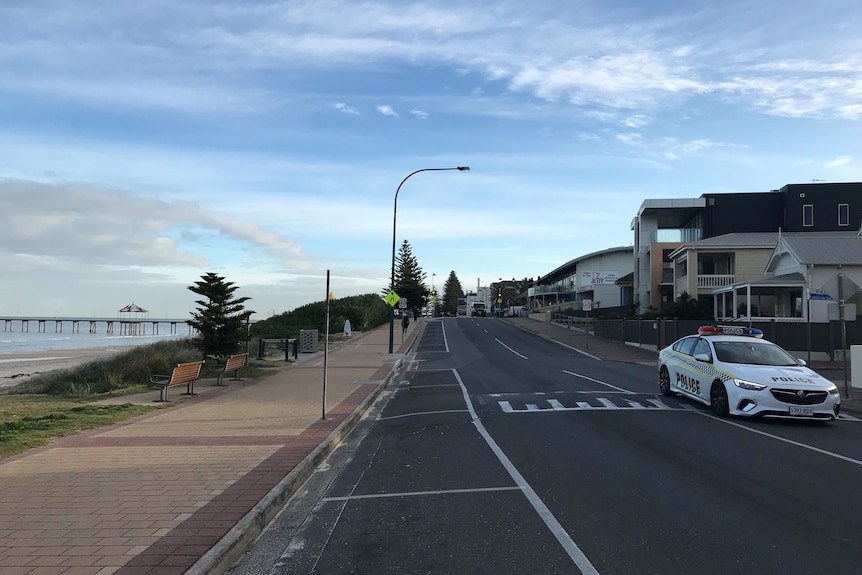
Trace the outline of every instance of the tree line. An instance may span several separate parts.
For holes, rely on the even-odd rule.
[[[244,307],[251,297],[234,297],[239,286],[216,273],[208,272],[187,289],[201,296],[189,322],[196,334],[192,341],[204,358],[223,359],[239,351],[250,338],[297,338],[300,330],[315,329],[324,334],[327,301],[314,302],[251,324],[251,317],[255,312]],[[435,293],[426,285],[427,275],[422,269],[413,253],[409,242],[405,239],[396,255],[394,284],[383,289],[380,294],[367,294],[334,299],[329,301],[330,332],[339,330],[348,320],[353,330],[370,330],[389,321],[389,305],[384,299],[390,290],[406,300],[408,309],[417,311],[428,308],[436,301],[436,313],[456,314],[459,295],[463,295],[463,289],[455,272],[451,271],[444,284],[442,293]]]

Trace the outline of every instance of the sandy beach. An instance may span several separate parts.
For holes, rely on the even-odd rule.
[[[14,386],[35,375],[55,370],[73,367],[103,358],[113,356],[128,351],[128,348],[114,347],[106,347],[102,348],[96,348],[23,352],[0,354],[0,388]]]

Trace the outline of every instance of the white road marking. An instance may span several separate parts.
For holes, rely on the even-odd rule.
[[[618,405],[606,398],[595,398],[602,405],[596,405],[583,401],[576,401],[574,406],[568,408],[557,399],[548,399],[546,404],[550,407],[540,407],[535,404],[527,404],[522,408],[516,408],[508,401],[497,401],[498,405],[504,413],[528,413],[543,412],[547,413],[563,411],[615,411],[619,412],[632,411],[687,411],[685,407],[672,407],[660,401],[644,397],[643,402],[627,399],[622,399],[627,405]]]
[[[453,384],[419,385],[413,385],[408,382],[401,382],[403,383],[407,383],[411,390],[412,389],[436,388],[451,387],[458,387],[458,384]]]
[[[521,487],[497,487],[493,488],[471,488],[447,490],[436,490],[417,492],[403,492],[361,495],[352,495],[337,497],[326,497],[321,499],[322,502],[338,502],[365,499],[394,498],[405,497],[442,495],[472,493],[494,492],[505,491],[520,491]]]
[[[644,401],[646,401],[652,404],[661,409],[671,409],[669,406],[659,399],[657,398],[649,398]]]
[[[564,373],[590,381],[606,386],[624,393],[635,393],[635,392],[621,388],[605,382],[580,374],[566,370],[562,370]]]
[[[449,351],[448,340],[446,336],[445,326],[445,322],[440,322],[440,324],[442,329],[444,344],[445,350],[448,354]]]
[[[748,427],[735,422],[720,418],[711,414],[699,411],[691,410],[694,413],[737,428],[773,439],[822,454],[857,465],[862,466],[862,461],[802,443]]]
[[[552,400],[548,400],[549,405],[551,405],[552,409],[557,410],[565,410],[566,408],[559,401],[555,399],[550,399]]]
[[[599,573],[579,547],[524,478],[487,431],[473,408],[468,392],[456,369],[451,370],[461,386],[464,399],[471,416],[473,423],[493,452],[514,481],[523,491],[529,502],[583,575],[599,575]]]
[[[528,359],[527,357],[517,352],[513,349],[505,344],[500,340],[497,338],[495,338],[495,342],[496,341],[505,348],[514,354],[526,360]]]
[[[382,421],[410,417],[426,415],[433,415],[445,413],[464,413],[469,411],[467,410],[442,410],[438,411],[417,412],[399,415],[383,417],[378,417],[376,421]]]

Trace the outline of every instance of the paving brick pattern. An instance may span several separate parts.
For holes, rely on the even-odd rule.
[[[321,352],[259,380],[227,381],[229,385],[216,387],[204,379],[196,384],[197,397],[171,396],[174,406],[127,421],[65,438],[0,462],[0,568],[2,575],[105,575],[182,574],[196,563],[317,448],[331,439],[333,432],[377,394],[418,332],[414,323],[410,340],[401,345],[394,356],[388,353],[388,327],[355,336],[327,355],[326,419],[322,419],[324,373]],[[147,403],[159,396],[156,390],[140,400]]]

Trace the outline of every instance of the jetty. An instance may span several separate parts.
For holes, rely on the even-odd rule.
[[[4,327],[4,332],[30,332],[31,328],[35,331],[42,333],[50,331],[57,333],[63,333],[66,328],[71,333],[80,333],[82,324],[91,333],[105,333],[111,335],[133,336],[160,335],[160,327],[169,330],[165,334],[176,335],[182,330],[190,335],[194,332],[189,319],[155,319],[94,317],[90,318],[74,317],[46,317],[9,316],[0,318],[0,322]]]

